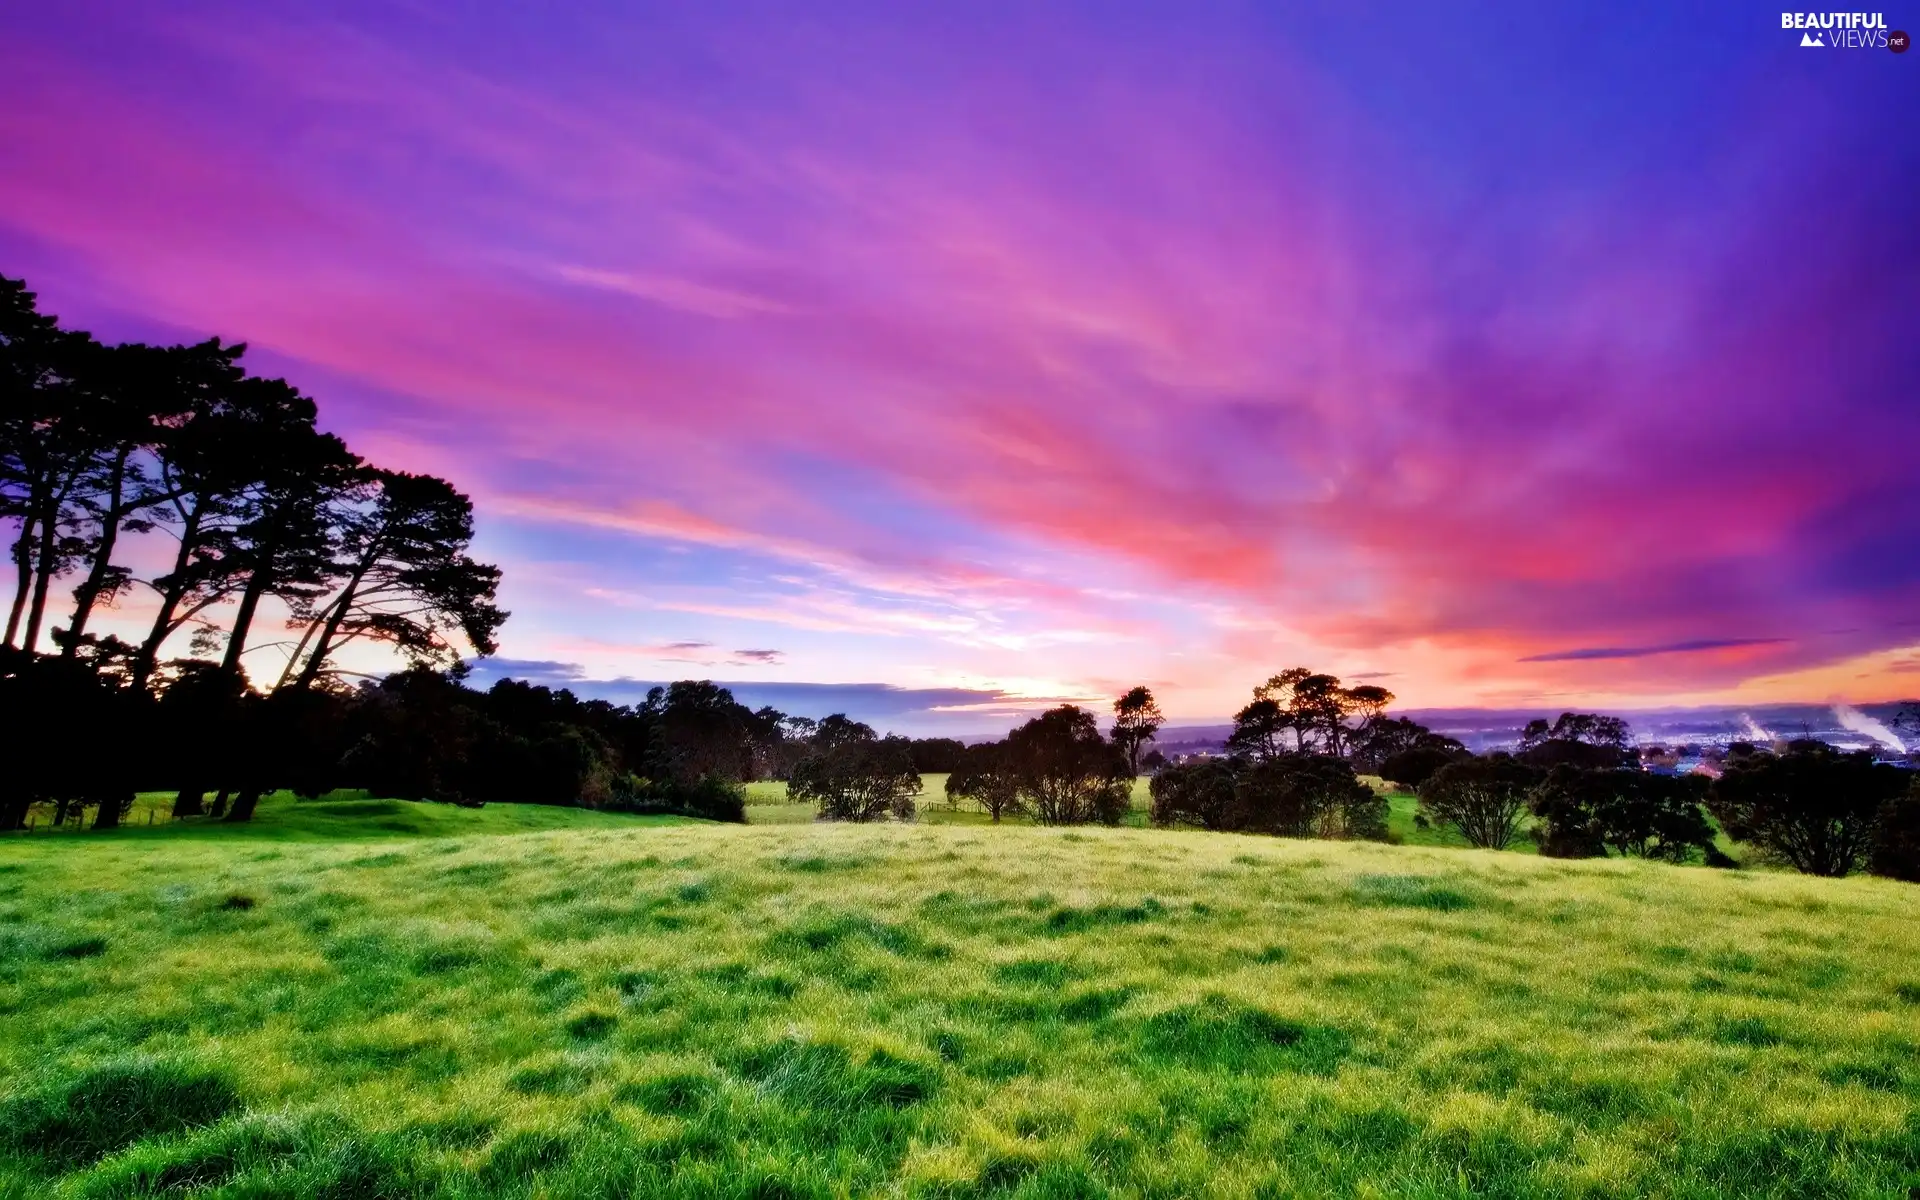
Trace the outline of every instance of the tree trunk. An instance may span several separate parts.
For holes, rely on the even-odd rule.
[[[241,788],[234,801],[232,808],[223,819],[227,822],[249,822],[253,816],[261,795],[260,788],[253,786]]]
[[[76,654],[86,625],[111,573],[111,562],[121,522],[127,515],[122,509],[126,470],[130,449],[123,449],[118,453],[113,471],[109,503],[104,514],[100,541],[87,578],[75,591],[75,607],[62,655],[71,658]]]
[[[218,819],[224,817],[227,810],[229,791],[223,787],[217,794],[213,805],[208,814],[212,818]]]
[[[201,521],[201,510],[197,504],[194,509],[184,515],[179,547],[169,584],[161,591],[161,603],[151,630],[136,655],[132,671],[133,686],[138,692],[144,690],[157,662],[160,649],[173,630],[172,625],[174,614],[186,591],[186,573],[198,544],[198,537]]]
[[[32,550],[36,529],[36,523],[31,508],[21,516],[21,528],[13,550],[17,571],[16,592],[10,610],[5,639],[7,646],[14,643],[31,589],[33,573],[32,564]]]
[[[171,816],[175,819],[183,817],[204,815],[206,811],[204,804],[204,791],[197,787],[189,789],[184,788],[177,793]]]
[[[13,831],[23,828],[31,805],[31,797],[15,793],[0,797],[0,831]]]
[[[239,673],[246,640],[266,586],[268,573],[257,567],[250,575],[239,606],[234,617],[222,665],[223,669],[235,673]]]
[[[100,800],[94,824],[92,828],[96,831],[116,829],[121,825],[123,812],[131,807],[131,796],[109,794],[103,796]]]
[[[55,565],[54,552],[58,542],[59,501],[53,500],[46,505],[39,518],[39,548],[33,592],[28,611],[22,645],[30,652],[36,652]]]
[[[52,824],[57,827],[64,827],[72,804],[71,800],[67,798],[60,798],[56,802]]]
[[[310,687],[317,678],[331,649],[332,640],[350,609],[359,586],[378,555],[377,543],[357,566],[336,603],[331,606],[318,640],[296,682],[296,690],[304,690]]]

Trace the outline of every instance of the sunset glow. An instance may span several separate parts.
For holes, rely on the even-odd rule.
[[[1388,686],[1404,705],[1613,706],[1890,699],[1920,693],[1920,166],[1914,56],[1812,54],[1762,11],[1521,5],[1462,21],[1423,5],[961,6],[915,13],[889,5],[330,6],[78,3],[19,10],[0,41],[0,271],[31,280],[45,310],[108,339],[247,341],[254,369],[286,376],[320,401],[321,423],[384,465],[445,475],[476,500],[480,556],[504,568],[501,672],[573,684],[696,677],[793,685],[790,710],[890,703],[883,725],[994,731],[1035,701],[1110,696],[1144,681],[1177,720],[1224,717],[1258,680],[1295,663]]]

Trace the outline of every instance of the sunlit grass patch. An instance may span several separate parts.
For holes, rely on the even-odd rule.
[[[1899,1195],[1920,1177],[1920,889],[1870,879],[1838,881],[1479,852],[1121,829],[1065,832],[1021,826],[720,826],[413,807],[373,818],[305,810],[382,804],[334,797],[313,806],[276,800],[262,819],[308,822],[296,838],[176,830],[9,842],[0,901],[0,1106],[0,1196],[1023,1196]],[[404,817],[427,830],[408,837],[377,825]]]

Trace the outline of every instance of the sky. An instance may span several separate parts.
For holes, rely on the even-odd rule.
[[[0,273],[24,277],[62,321],[112,339],[246,341],[254,370],[287,377],[319,401],[323,424],[378,464],[445,475],[476,500],[479,554],[505,569],[501,655],[481,668],[631,699],[640,681],[714,677],[795,712],[844,709],[901,730],[995,730],[1033,707],[1150,685],[1175,719],[1219,719],[1270,673],[1298,664],[1389,687],[1408,706],[1605,707],[1886,700],[1920,693],[1920,55],[1801,44],[1776,11],[1741,4],[691,4],[442,2],[283,5],[73,1],[11,10],[0,46]]]

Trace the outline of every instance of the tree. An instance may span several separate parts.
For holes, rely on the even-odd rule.
[[[1276,700],[1269,697],[1258,697],[1235,714],[1233,729],[1226,742],[1226,750],[1234,757],[1266,761],[1288,752],[1283,737],[1288,730],[1298,731],[1292,715]]]
[[[1101,736],[1093,714],[1073,705],[1063,705],[1028,721],[1007,738],[1008,765],[1018,784],[1021,799],[1038,822],[1051,825],[1092,823],[1117,824],[1129,809],[1132,778],[1123,753]]]
[[[1153,740],[1165,721],[1150,690],[1144,686],[1135,686],[1114,702],[1115,723],[1111,732],[1111,739],[1122,751],[1126,758],[1130,774],[1138,776],[1142,747]]]
[[[223,346],[216,340],[178,351],[174,381],[180,393],[156,440],[155,451],[166,524],[177,541],[168,570],[146,582],[158,601],[153,622],[135,657],[132,669],[135,687],[144,688],[160,661],[161,649],[173,634],[231,595],[243,575],[234,539],[248,512],[247,493],[261,477],[261,464],[271,459],[282,445],[311,433],[316,414],[312,402],[289,388],[252,387],[239,363],[245,346]]]
[[[7,620],[5,643],[36,652],[52,579],[70,571],[83,545],[73,526],[82,516],[75,497],[97,461],[100,407],[87,392],[102,348],[87,335],[60,330],[55,319],[37,312],[36,298],[21,281],[0,276],[0,517],[18,523],[11,550],[17,584]]]
[[[952,799],[970,801],[986,812],[997,825],[1005,815],[1018,815],[1024,811],[1021,793],[1021,781],[1012,768],[1006,742],[991,742],[965,746],[946,782],[946,793]]]
[[[664,689],[652,688],[643,707],[646,716],[655,722],[658,764],[650,764],[649,772],[687,785],[707,777],[737,781],[745,778],[751,769],[753,754],[751,727],[753,713],[737,702],[729,690],[709,681],[677,681]]]
[[[915,767],[921,773],[948,773],[957,769],[967,746],[956,738],[914,738],[911,743]]]
[[[458,637],[479,656],[495,651],[494,635],[507,616],[493,602],[500,575],[498,568],[474,561],[466,552],[473,535],[472,502],[443,479],[370,469],[356,492],[342,495],[335,540],[337,559],[324,573],[340,580],[336,590],[323,600],[303,595],[296,604],[293,623],[306,631],[289,657],[283,683],[301,663],[293,687],[307,690],[322,674],[332,654],[357,639],[392,644],[411,665],[446,667],[459,660]]]
[[[1406,718],[1390,718],[1382,715],[1368,719],[1356,732],[1349,746],[1349,757],[1358,772],[1379,774],[1401,782],[1410,782],[1386,773],[1385,766],[1389,759],[1416,751],[1435,751],[1449,755],[1465,754],[1465,747],[1456,739],[1435,733],[1425,726]],[[1421,780],[1412,780],[1415,786]]]
[[[1499,753],[1450,763],[1434,773],[1419,789],[1419,812],[1431,822],[1454,825],[1469,844],[1480,848],[1505,849],[1516,838],[1527,807],[1528,792],[1539,777],[1531,767],[1508,755]]]
[[[1600,770],[1563,765],[1553,768],[1529,796],[1529,806],[1537,821],[1532,833],[1543,854],[1559,857],[1596,857],[1609,853],[1683,863],[1697,852],[1705,855],[1714,845],[1715,832],[1702,806],[1708,783],[1704,777],[1657,775],[1635,770]]]
[[[1882,806],[1908,789],[1908,773],[1875,761],[1869,752],[1842,753],[1820,742],[1795,742],[1785,754],[1758,753],[1729,760],[1727,768],[1709,791],[1708,808],[1730,837],[1755,844],[1762,852],[1808,874],[1840,878],[1861,867],[1873,848]]]
[[[896,735],[879,739],[871,727],[837,714],[822,721],[813,749],[795,767],[789,785],[789,796],[800,802],[817,804],[821,819],[866,822],[891,816],[898,820],[911,820],[915,814],[914,798],[921,792],[920,774],[914,767],[909,739]]]
[[[222,667],[238,673],[260,603],[271,594],[302,609],[331,584],[335,572],[333,506],[363,478],[362,464],[335,435],[318,433],[309,423],[288,427],[259,461],[256,480],[243,492],[239,521],[228,542],[226,564],[238,581],[236,610],[231,620]],[[288,407],[301,397],[282,381],[247,380],[253,389],[282,395]]]
[[[1374,685],[1343,686],[1338,677],[1296,666],[1273,676],[1254,690],[1254,701],[1235,715],[1235,731],[1228,744],[1229,752],[1267,760],[1286,751],[1280,738],[1287,732],[1293,733],[1292,753],[1304,753],[1313,748],[1336,757],[1347,755],[1351,737],[1384,720],[1384,710],[1395,698],[1392,692]],[[1347,722],[1356,716],[1361,720],[1358,731]]]
[[[1593,769],[1608,769],[1632,765],[1634,759],[1630,726],[1623,719],[1595,714],[1564,712],[1550,724],[1543,719],[1532,719],[1523,729],[1517,757],[1531,765],[1545,770],[1562,764]]]

